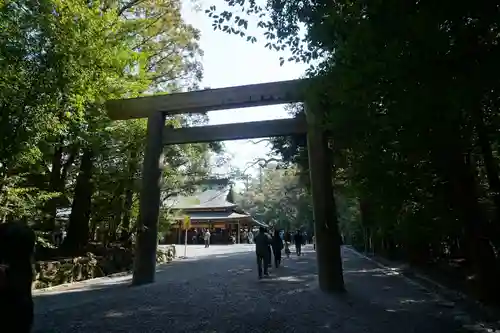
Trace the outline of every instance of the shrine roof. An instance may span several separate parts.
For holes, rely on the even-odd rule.
[[[191,212],[187,214],[191,217],[191,220],[221,220],[242,219],[247,219],[252,217],[250,215],[235,213],[237,212],[228,211],[230,212]],[[184,216],[180,216],[175,219],[179,220],[182,220]]]
[[[167,199],[165,202],[166,206],[172,209],[189,209],[212,208],[231,208],[236,207],[236,205],[226,200],[227,195],[229,191],[229,187],[222,187],[215,189],[208,189],[199,192],[192,195],[184,196],[179,196]]]

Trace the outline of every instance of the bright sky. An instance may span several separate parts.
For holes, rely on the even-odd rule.
[[[201,31],[201,47],[204,52],[203,64],[204,68],[204,77],[201,87],[218,88],[231,86],[287,80],[300,78],[307,68],[304,64],[287,63],[280,68],[279,63],[280,53],[266,49],[264,38],[258,38],[258,31],[252,31],[249,25],[249,34],[257,37],[258,41],[253,44],[238,36],[226,34],[219,30],[214,31],[211,25],[213,20],[204,13],[205,8],[214,5],[220,10],[226,7],[223,0],[204,0],[198,1],[203,10],[196,12],[191,0],[184,0],[184,6],[182,15],[187,23],[191,24]],[[285,118],[289,117],[282,105],[217,111],[209,113],[210,124],[220,124]],[[233,156],[231,164],[239,168],[244,169],[247,163],[261,157],[265,157],[269,150],[264,143],[254,144],[247,140],[229,141],[225,143],[227,151]]]

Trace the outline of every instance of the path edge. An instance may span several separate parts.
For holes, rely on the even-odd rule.
[[[441,301],[452,302],[461,310],[479,320],[483,322],[497,326],[496,329],[500,329],[500,309],[485,305],[482,303],[459,291],[450,288],[442,284],[419,272],[408,264],[398,264],[384,258],[374,258],[360,252],[350,245],[345,245],[344,248],[359,257],[369,261],[381,268],[387,270],[397,271],[401,277],[409,283],[430,293]]]

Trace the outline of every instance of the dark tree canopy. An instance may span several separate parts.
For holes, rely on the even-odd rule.
[[[354,243],[373,251],[439,269],[443,267],[468,290],[485,300],[500,300],[500,288],[497,282],[500,277],[500,216],[499,142],[497,133],[500,127],[499,118],[499,37],[500,7],[496,3],[484,0],[467,3],[447,1],[340,1],[326,3],[321,1],[281,1],[269,0],[259,7],[255,1],[228,0],[227,4],[235,11],[217,12],[217,8],[211,7],[206,13],[214,19],[214,29],[240,35],[252,43],[260,36],[247,36],[248,26],[256,19],[269,48],[277,50],[283,66],[288,60],[311,64],[306,75],[315,79],[307,98],[308,112],[324,112],[326,129],[331,135],[333,151],[336,191],[351,200],[352,208],[358,211],[358,217],[341,225],[344,233]],[[306,168],[307,148],[299,138],[273,139],[275,150],[288,162]]]

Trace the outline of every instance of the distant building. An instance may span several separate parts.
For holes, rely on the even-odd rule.
[[[173,210],[176,217],[176,221],[172,226],[172,231],[167,237],[166,242],[184,244],[184,234],[183,223],[185,214],[190,216],[192,228],[188,232],[188,243],[202,243],[201,239],[201,235],[204,230],[208,229],[212,235],[211,238],[211,243],[228,244],[231,236],[235,237],[236,242],[246,242],[245,235],[256,226],[265,224],[257,221],[250,215],[238,208],[236,204],[226,201],[230,186],[228,179],[210,179],[199,186],[199,190],[190,196],[180,196],[169,199],[163,204]]]

